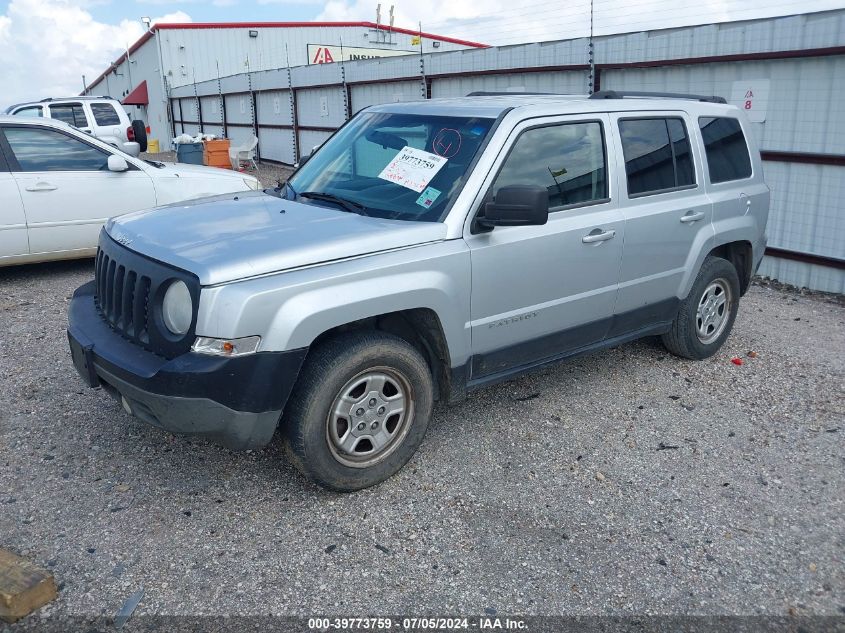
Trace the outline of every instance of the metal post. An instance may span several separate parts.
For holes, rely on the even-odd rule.
[[[201,104],[200,99],[198,93],[197,84],[195,78],[195,72],[192,68],[192,74],[194,91],[195,95],[197,116],[198,131],[199,135],[203,133],[202,119]]]
[[[298,148],[299,144],[298,139],[298,121],[296,109],[296,99],[292,81],[292,77],[289,56],[288,45],[285,43],[287,70],[287,74],[289,94],[289,99],[291,115],[292,135],[292,148],[293,164],[299,160]]]
[[[227,128],[225,108],[225,103],[222,91],[222,85],[219,68],[219,60],[216,60],[218,91],[219,103],[221,122],[221,138],[227,138]]]
[[[590,30],[588,46],[588,61],[589,65],[588,84],[588,94],[593,94],[595,90],[595,77],[594,48],[593,32],[594,14],[594,5],[593,0],[590,0]]]
[[[340,67],[341,80],[344,102],[344,120],[349,120],[351,107],[349,96],[349,88],[346,81],[343,46],[342,39],[340,39],[340,48],[341,52]]]
[[[428,93],[427,83],[424,65],[423,46],[422,29],[421,22],[419,22],[419,35],[420,57],[419,61],[420,63],[421,87],[421,96],[424,100],[429,98]]]

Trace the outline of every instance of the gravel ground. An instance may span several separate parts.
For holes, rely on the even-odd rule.
[[[132,591],[144,588],[139,614],[501,614],[709,614],[832,615],[845,613],[843,478],[845,307],[840,300],[756,285],[743,300],[734,332],[720,355],[700,363],[673,358],[651,339],[583,358],[474,394],[462,405],[438,408],[422,449],[399,475],[372,490],[337,496],[310,485],[294,470],[278,444],[245,455],[160,431],[126,415],[104,392],[85,388],[72,367],[64,329],[68,299],[73,289],[93,277],[90,260],[0,269],[0,545],[53,570],[61,589],[57,601],[41,610],[42,614],[114,615]]]
[[[259,162],[257,172],[253,167],[245,168],[244,172],[256,176],[264,187],[275,187],[279,181],[287,178],[292,172],[291,168],[283,165],[263,162]],[[176,156],[175,152],[169,151],[158,153],[142,153],[140,157],[144,159],[156,160],[164,162],[176,162]]]

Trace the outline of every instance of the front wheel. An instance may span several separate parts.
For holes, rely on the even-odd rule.
[[[427,363],[418,350],[400,338],[380,332],[346,334],[322,344],[310,352],[284,413],[283,430],[287,449],[298,469],[313,482],[333,490],[347,492],[372,486],[390,477],[403,467],[418,448],[426,432],[433,405],[433,382]]]
[[[739,280],[735,267],[727,260],[713,256],[707,256],[686,299],[682,301],[677,315],[669,332],[663,335],[662,340],[666,348],[675,355],[696,360],[700,360],[710,357],[718,351],[731,332],[738,308],[740,292]]]

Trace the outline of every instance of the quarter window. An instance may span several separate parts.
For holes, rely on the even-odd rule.
[[[11,127],[4,130],[5,136],[22,171],[27,172],[54,171],[94,171],[107,169],[108,154],[76,139],[57,131],[40,128],[19,128]]]
[[[747,143],[738,120],[724,117],[708,118],[701,117],[699,122],[706,153],[711,183],[717,183],[748,178],[752,175],[752,168]]]
[[[14,116],[29,117],[43,117],[43,112],[41,106],[33,106],[20,109],[14,112]]]
[[[120,125],[120,118],[114,106],[110,103],[91,103],[90,107],[95,120],[96,124],[100,126],[107,126]]]
[[[550,208],[600,201],[608,199],[605,150],[602,128],[600,122],[579,122],[540,127],[527,130],[520,135],[509,154],[492,187],[494,197],[501,187],[515,185],[532,185],[545,187],[548,191]]]
[[[81,103],[70,103],[68,104],[58,104],[49,106],[50,114],[51,118],[60,120],[72,126],[79,128],[88,126],[87,119]]]
[[[695,185],[695,176],[689,140],[683,120],[679,118],[654,118],[650,119],[630,119],[620,120],[619,126],[625,161],[629,196],[644,195]]]

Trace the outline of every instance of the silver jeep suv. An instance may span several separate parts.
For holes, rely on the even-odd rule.
[[[684,358],[703,359],[717,352],[731,331],[740,299],[764,253],[769,193],[744,114],[717,97],[600,93],[591,97],[517,94],[485,95],[373,106],[353,117],[280,187],[131,214],[110,221],[101,234],[94,281],[77,289],[70,306],[68,332],[74,365],[90,386],[107,389],[137,418],[175,432],[205,435],[237,450],[265,446],[279,427],[294,462],[309,479],[334,490],[349,491],[374,485],[401,469],[422,442],[436,400],[455,402],[472,391],[558,360],[651,335],[661,335],[668,350]]]

